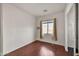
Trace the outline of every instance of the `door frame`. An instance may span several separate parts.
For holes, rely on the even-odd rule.
[[[68,28],[67,23],[68,25],[67,21],[68,19],[68,15],[73,5],[73,3],[71,3],[67,5],[65,12],[65,50],[68,51],[68,38],[67,33],[68,35],[68,29],[67,31]]]
[[[68,37],[67,33],[68,35],[68,29],[67,31],[68,28],[67,23],[68,25],[67,21],[68,19],[68,15],[70,11],[74,4],[74,3],[69,3],[71,4],[67,5],[65,13],[65,50],[68,51]],[[77,18],[78,14],[77,10],[78,12],[77,8],[77,4],[75,3],[75,29],[76,27],[75,31],[76,29],[75,33],[74,46],[74,56],[76,52],[76,48],[77,46],[76,45],[78,44],[76,44],[78,40],[78,16]]]

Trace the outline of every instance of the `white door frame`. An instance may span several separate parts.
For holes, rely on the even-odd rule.
[[[67,26],[68,22],[67,24],[68,16],[68,15],[74,3],[71,3],[67,5],[65,12],[65,50],[68,51],[68,29],[67,31],[68,27]]]

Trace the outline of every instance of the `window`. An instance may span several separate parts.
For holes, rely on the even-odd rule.
[[[52,22],[53,23],[48,23],[48,33],[53,35],[54,33],[54,23]]]
[[[46,34],[49,34],[53,36],[51,37],[56,37],[56,22],[53,20],[45,20],[41,22],[41,31],[40,29],[41,33],[40,31],[41,35],[40,37],[42,37]]]
[[[47,25],[48,24],[44,23],[42,25],[42,36],[45,36],[43,35],[47,33]]]

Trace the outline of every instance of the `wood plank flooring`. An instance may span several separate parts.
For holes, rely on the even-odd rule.
[[[54,44],[52,44],[45,42],[37,41],[35,41],[30,44],[20,48],[12,52],[5,55],[6,56],[70,56],[72,54],[67,52],[66,52],[63,46],[58,45]]]

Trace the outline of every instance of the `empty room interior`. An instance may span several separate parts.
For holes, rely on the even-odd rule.
[[[79,43],[78,35],[79,31],[78,33],[78,15],[79,11],[78,13],[79,6],[78,6],[79,4],[71,3],[3,3],[1,4],[0,5],[0,55],[3,56],[73,56],[77,55],[78,57],[79,53],[79,46],[78,41]]]

